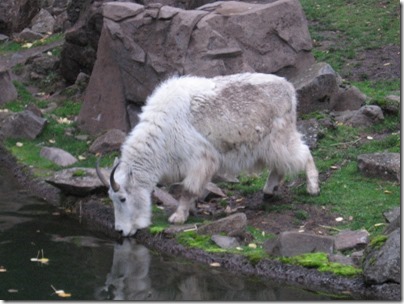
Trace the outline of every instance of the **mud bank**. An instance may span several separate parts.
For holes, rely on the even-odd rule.
[[[308,290],[345,296],[352,299],[363,300],[401,300],[401,287],[397,284],[389,284],[366,286],[361,277],[349,278],[338,276],[328,273],[323,273],[316,270],[297,266],[283,264],[277,261],[269,260],[263,260],[253,265],[248,259],[242,256],[229,254],[212,254],[199,249],[191,249],[178,244],[174,239],[170,239],[160,235],[152,235],[146,230],[140,230],[136,235],[136,240],[154,250],[177,256],[182,256],[203,263],[219,262],[223,268],[238,274],[258,276]],[[113,208],[100,204],[100,197],[95,196],[77,199],[76,209],[73,213],[79,222],[91,230],[102,232],[111,238],[119,239],[119,235],[113,230]],[[13,156],[0,144],[0,166],[5,167],[12,171],[17,180],[24,188],[29,189],[32,194],[45,200],[54,205],[58,205],[61,198],[60,191],[38,178],[34,177],[30,168],[17,162]]]

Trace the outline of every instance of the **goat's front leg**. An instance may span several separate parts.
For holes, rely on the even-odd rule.
[[[265,185],[263,189],[264,194],[264,198],[269,198],[273,196],[276,191],[277,191],[279,186],[283,179],[283,175],[279,174],[276,169],[274,169],[270,171],[270,172]]]
[[[306,164],[306,168],[307,188],[307,192],[312,195],[317,195],[320,193],[319,182],[318,180],[319,174],[314,162],[314,161],[311,155],[310,156]]]
[[[190,209],[193,210],[195,209],[195,201],[197,197],[198,196],[194,195],[189,192],[185,190],[183,190],[181,197],[179,201],[179,204],[175,212],[171,216],[170,215],[169,222],[176,224],[182,224],[187,220],[189,215]]]

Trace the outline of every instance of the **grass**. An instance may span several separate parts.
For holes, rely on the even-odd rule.
[[[0,43],[0,55],[2,55],[22,51],[27,49],[27,45],[26,42],[20,41],[10,41],[8,42]],[[57,33],[35,41],[30,46],[31,48],[49,44],[55,42],[55,41],[59,41],[64,39],[64,34],[62,33]],[[56,50],[55,51],[54,55],[60,54],[60,49]]]
[[[318,61],[326,61],[335,69],[339,71],[349,60],[354,58],[358,53],[364,50],[378,48],[391,44],[396,45],[400,45],[400,3],[396,1],[362,0],[349,1],[343,0],[327,1],[329,0],[301,0],[302,7],[309,22],[309,29],[311,36],[315,42],[329,39],[327,33],[332,32],[334,36],[335,45],[326,51],[315,49],[313,53]]]

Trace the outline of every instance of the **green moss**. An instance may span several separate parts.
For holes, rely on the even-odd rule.
[[[176,238],[179,243],[185,246],[193,248],[197,248],[202,249],[208,252],[217,253],[221,253],[226,252],[226,250],[221,248],[216,245],[215,245],[213,241],[211,241],[211,237],[207,235],[201,235],[199,234],[194,231],[191,231],[187,232],[183,232],[176,235]]]
[[[278,259],[282,262],[289,264],[298,265],[309,268],[315,268],[322,272],[331,272],[338,275],[345,276],[352,276],[360,274],[362,270],[349,265],[344,265],[339,263],[329,262],[327,254],[322,252],[315,253],[310,253],[297,256],[289,257],[282,257]]]
[[[382,247],[387,240],[389,238],[385,235],[380,235],[373,237],[369,244],[370,247],[376,249],[378,249]]]
[[[74,171],[72,175],[74,177],[82,177],[86,176],[86,171],[82,169],[78,169]]]

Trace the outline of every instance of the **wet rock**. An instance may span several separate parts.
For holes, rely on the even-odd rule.
[[[69,153],[59,148],[51,147],[43,147],[40,152],[40,156],[49,160],[60,166],[69,166],[77,162],[78,160],[73,156]]]
[[[360,267],[362,266],[362,261],[364,254],[364,250],[359,250],[361,251],[356,251],[351,254],[351,257],[353,262],[355,266]]]
[[[2,121],[2,123],[0,126],[0,138],[17,138],[35,139],[42,131],[46,124],[46,119],[43,118],[36,115],[31,111],[25,109],[24,111],[10,115]]]
[[[355,127],[368,127],[373,125],[383,120],[384,118],[383,112],[379,106],[370,105],[368,106],[362,106],[359,110],[355,111],[351,111],[335,112],[331,113],[334,118],[338,121],[350,126]]]
[[[226,217],[213,222],[202,226],[198,228],[198,233],[201,234],[211,235],[223,233],[229,236],[239,235],[243,233],[247,225],[247,216],[243,213],[236,213]]]
[[[216,243],[219,247],[226,249],[237,248],[235,247],[241,246],[235,237],[231,237],[220,235],[215,235],[217,234],[211,236],[212,241]]]
[[[333,98],[332,105],[333,103],[333,110],[336,111],[357,110],[363,105],[366,100],[367,96],[360,91],[357,87],[353,86],[349,86],[341,87],[340,85],[338,92]]]
[[[271,239],[265,242],[264,245],[265,250],[268,254],[276,256],[282,256],[289,257],[306,253],[319,252],[323,252],[331,254],[334,250],[334,238],[326,236],[321,236],[312,234],[304,233],[300,233],[296,231],[287,231],[281,233],[276,240]]]
[[[372,154],[365,154],[359,155],[357,159],[358,163],[358,167],[361,172],[368,177],[386,179],[388,180],[400,182],[400,153],[374,153]]]
[[[106,187],[102,183],[98,177],[96,173],[95,169],[89,168],[80,168],[70,168],[55,172],[51,178],[46,179],[46,182],[56,187],[66,194],[70,195],[79,196],[84,196],[99,192],[106,191]],[[105,176],[107,173],[105,170]]]
[[[1,91],[0,98],[0,105],[4,104],[17,98],[18,94],[14,85],[12,82],[11,75],[9,70],[0,70],[0,93]]]
[[[37,15],[32,19],[31,24],[31,29],[35,32],[39,33],[44,34],[52,33],[55,22],[55,20],[53,16],[46,10],[45,9],[41,9]]]
[[[338,92],[338,84],[337,79],[338,75],[329,64],[322,62],[316,63],[294,76],[290,80],[296,89],[299,102],[298,105],[298,112],[304,114],[314,112],[316,111],[329,110],[333,108],[331,102],[333,95]]]
[[[81,128],[91,134],[113,128],[128,131],[130,126],[126,109],[128,104],[143,105],[147,97],[160,82],[171,75],[191,74],[206,77],[244,72],[255,72],[276,73],[287,77],[313,63],[315,59],[310,52],[312,46],[306,20],[299,2],[295,0],[286,0],[263,4],[256,4],[232,1],[219,2],[188,11],[173,7],[156,5],[151,8],[131,3],[105,3],[103,7],[104,15],[100,40],[98,44],[97,59],[92,72],[78,120]],[[262,27],[257,22],[257,18],[265,20],[266,26]],[[76,60],[68,69],[75,66]],[[70,41],[68,33],[65,40]]]
[[[358,230],[354,231],[348,230],[344,230],[339,233],[339,234],[335,236],[335,249],[340,251],[350,249],[363,249],[369,242],[369,233],[365,230]]]
[[[0,43],[8,42],[9,40],[9,36],[2,34],[0,34]]]
[[[43,34],[36,32],[28,28],[25,28],[22,32],[18,34],[19,39],[20,39],[27,42],[33,42],[37,40],[41,39],[45,36]]]
[[[126,137],[126,133],[120,130],[116,129],[112,129],[97,138],[90,147],[89,150],[90,152],[95,154],[98,153],[104,154],[108,152],[115,151],[119,151],[121,146],[124,141]]]
[[[363,267],[363,271],[365,282],[368,284],[381,284],[391,282],[401,283],[401,267],[400,234],[401,228],[397,229],[389,235],[385,243],[379,248],[369,248],[366,252]]]
[[[303,134],[303,139],[310,149],[313,149],[317,147],[317,143],[323,134],[322,127],[318,121],[318,120],[314,119],[311,119],[307,120],[301,120],[297,122],[297,127],[299,132]]]

